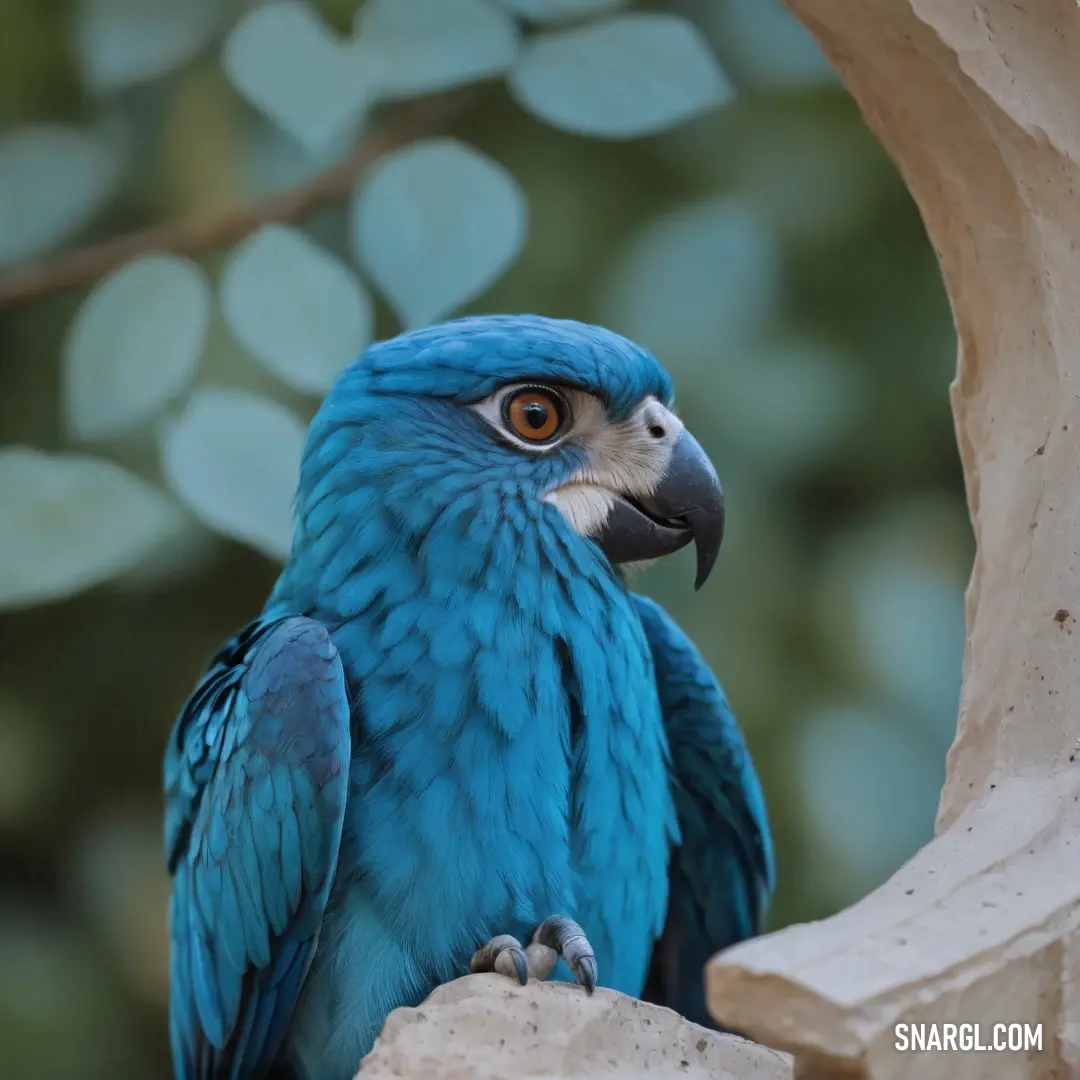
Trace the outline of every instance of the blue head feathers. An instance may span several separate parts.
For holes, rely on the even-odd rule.
[[[580,388],[605,400],[612,420],[623,419],[649,394],[670,406],[673,394],[670,376],[651,354],[626,338],[598,326],[531,315],[512,316],[498,315],[469,317],[405,333],[372,346],[340,378],[327,403],[361,394],[390,394],[450,399],[458,403],[477,402],[501,385],[513,381],[553,382]]]
[[[376,557],[381,550],[432,548],[440,533],[468,543],[471,530],[494,530],[507,521],[519,529],[528,521],[557,534],[579,564],[616,564],[660,556],[695,540],[699,550],[699,583],[707,575],[720,545],[724,503],[715,473],[698,445],[671,411],[672,387],[669,375],[648,351],[603,328],[535,316],[489,316],[468,318],[408,333],[374,345],[340,377],[311,425],[302,467],[293,564],[316,566],[326,588],[337,588],[349,571],[342,559]]]

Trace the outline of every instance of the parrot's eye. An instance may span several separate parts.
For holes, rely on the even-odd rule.
[[[505,421],[515,434],[531,442],[539,443],[549,441],[562,432],[569,414],[569,408],[564,398],[551,388],[525,387],[506,396],[503,408]]]

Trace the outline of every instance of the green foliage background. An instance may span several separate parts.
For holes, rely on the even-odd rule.
[[[591,139],[554,129],[521,108],[499,80],[479,81],[451,133],[509,169],[529,201],[529,230],[520,258],[464,311],[532,311],[605,323],[646,342],[675,372],[681,413],[714,458],[728,493],[729,534],[713,581],[695,596],[688,557],[648,570],[641,580],[695,636],[726,685],[759,766],[771,808],[780,864],[773,925],[826,916],[878,884],[929,835],[955,717],[963,642],[963,592],[972,551],[946,395],[956,346],[935,261],[904,185],[809,39],[772,0],[688,0],[659,7],[686,15],[704,34],[736,92],[730,101],[661,135],[635,140]],[[173,539],[108,583],[40,605],[0,613],[0,1068],[10,1080],[88,1080],[166,1075],[167,887],[160,848],[160,754],[175,713],[216,644],[258,611],[278,569],[274,560],[186,518]],[[125,147],[123,176],[111,200],[66,246],[90,244],[159,221],[229,212],[297,170],[302,150],[239,96],[220,68],[221,37],[250,5],[223,1],[203,44],[169,70],[123,89],[88,90],[75,32],[94,2],[9,0],[0,6],[0,138],[43,120],[92,127]],[[51,294],[0,314],[0,443],[56,452],[76,445],[63,420],[61,355],[85,290]],[[275,381],[233,338],[218,310],[193,383],[258,392],[308,418],[317,400]],[[89,447],[164,490],[157,429],[151,426]],[[317,212],[302,225],[323,248],[350,263],[345,203]],[[17,556],[3,519],[23,494],[0,486],[0,580]],[[327,0],[318,5],[329,26],[347,33],[356,3]],[[393,309],[376,293],[375,337],[398,331]],[[33,575],[39,541],[18,548],[16,571]],[[197,260],[213,281],[228,252],[212,250]],[[32,517],[34,529],[67,528],[51,509]],[[113,0],[112,11],[153,9],[161,4]],[[119,513],[103,525],[119,535],[133,526]],[[0,250],[5,192],[0,170]]]

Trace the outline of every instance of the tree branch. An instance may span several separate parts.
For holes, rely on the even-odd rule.
[[[379,158],[445,126],[462,109],[468,94],[454,93],[425,99],[405,109],[394,122],[370,134],[338,161],[306,183],[286,191],[274,193],[211,218],[182,220],[156,225],[80,249],[45,258],[0,277],[0,312],[58,292],[88,286],[132,259],[150,252],[166,252],[195,257],[236,243],[265,224],[273,222],[290,223],[304,219],[322,207],[347,197],[361,171]]]

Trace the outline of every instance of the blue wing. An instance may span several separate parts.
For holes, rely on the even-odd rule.
[[[260,1080],[271,1066],[314,952],[337,860],[346,797],[350,757],[349,703],[340,659],[324,626],[307,618],[289,617],[252,623],[220,651],[177,721],[165,756],[165,845],[173,887],[171,909],[170,1035],[176,1080]]]
[[[739,729],[726,698],[698,650],[662,608],[646,597],[633,597],[652,651],[659,693],[672,760],[673,790],[682,842],[673,851],[669,868],[669,907],[664,931],[655,948],[643,998],[673,1009],[699,1024],[715,1027],[704,1005],[703,968],[714,952],[761,932],[775,879],[772,843],[762,790]]]

